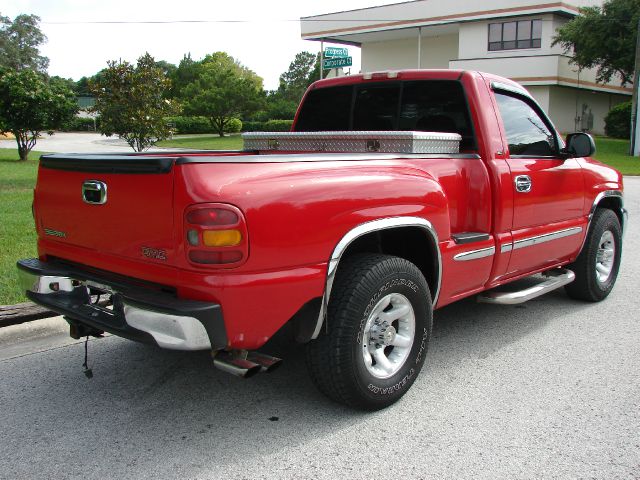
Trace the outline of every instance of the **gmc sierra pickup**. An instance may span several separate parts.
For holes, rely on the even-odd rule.
[[[288,331],[295,341],[305,343],[310,374],[319,389],[333,399],[358,408],[376,410],[394,403],[409,389],[424,364],[432,327],[432,310],[476,294],[483,303],[516,304],[563,286],[571,297],[591,301],[602,301],[613,288],[620,264],[625,212],[621,174],[591,158],[595,148],[592,138],[582,132],[568,135],[566,144],[527,90],[510,80],[479,72],[416,70],[355,75],[316,82],[307,90],[290,133],[246,134],[244,151],[213,151],[124,154],[58,154],[41,156],[34,201],[39,257],[17,262],[26,294],[33,301],[66,316],[74,339],[106,332],[172,349],[211,350],[215,366],[243,377],[274,368],[280,360],[257,351],[278,332]],[[528,276],[538,280],[535,285],[510,291],[497,287]]]

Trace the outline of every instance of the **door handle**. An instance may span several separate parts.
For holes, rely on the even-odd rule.
[[[515,177],[515,187],[517,192],[524,193],[530,192],[532,187],[532,183],[531,178],[527,175],[519,175]]]

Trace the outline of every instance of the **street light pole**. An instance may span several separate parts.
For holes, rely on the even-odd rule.
[[[321,40],[320,45],[321,46],[320,53],[320,79],[323,79],[323,70],[324,50],[324,42],[325,41]]]
[[[635,62],[633,88],[634,88],[632,105],[631,124],[631,132],[630,155],[635,156],[640,156],[640,129],[638,124],[640,117],[640,104],[639,100],[640,82],[640,20],[639,18],[635,57]]]

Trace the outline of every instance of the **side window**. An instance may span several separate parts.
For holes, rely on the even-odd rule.
[[[555,143],[555,136],[535,110],[523,100],[512,96],[496,92],[495,95],[506,132],[510,155],[543,156],[553,156],[557,154]]]

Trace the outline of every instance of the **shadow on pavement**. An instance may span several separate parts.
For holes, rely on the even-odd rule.
[[[370,414],[360,413],[326,400],[314,387],[306,372],[302,347],[290,347],[282,367],[273,373],[242,380],[214,369],[208,353],[171,352],[112,337],[89,342],[89,363],[94,373],[93,379],[86,379],[82,372],[83,345],[75,345],[0,363],[0,403],[3,407],[4,460],[0,459],[0,470],[14,479],[27,474],[17,456],[40,464],[49,477],[82,475],[86,478],[103,478],[107,464],[109,477],[135,477],[161,473],[172,476],[243,464],[253,457],[265,457],[303,443],[318,442],[340,430],[358,428],[365,421],[388,416],[389,410]],[[455,364],[469,358],[484,358],[551,322],[563,322],[563,314],[589,306],[573,302],[559,291],[520,307],[480,306],[471,298],[436,311],[434,334],[426,364],[412,391],[425,388]],[[392,408],[411,416],[416,407],[408,396]],[[94,463],[97,470],[83,468]]]

